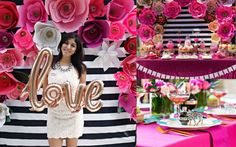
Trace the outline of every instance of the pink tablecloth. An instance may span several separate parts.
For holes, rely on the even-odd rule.
[[[205,147],[236,147],[236,121],[229,125],[219,126],[210,128],[202,132],[198,131],[193,132],[195,135],[187,137],[174,134],[162,134],[160,133],[156,130],[157,124],[148,124],[150,125],[138,124],[137,127],[137,147],[200,147],[198,146]]]
[[[175,59],[171,60],[151,59],[138,59],[137,64],[137,75],[139,79],[150,78],[160,78],[164,79],[183,78],[195,78],[214,79],[236,79],[236,59],[224,59],[202,60],[181,60]]]

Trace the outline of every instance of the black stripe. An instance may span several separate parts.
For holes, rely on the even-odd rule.
[[[11,106],[9,107],[13,113],[33,113],[28,109],[31,107],[21,107]],[[92,113],[117,113],[117,109],[119,108],[116,107],[102,107],[99,111],[95,112]],[[86,109],[84,109],[84,114],[91,114],[91,112]],[[37,113],[41,113],[45,114],[47,113],[47,109],[46,109],[41,112],[35,112]]]
[[[108,120],[92,121],[85,121],[85,127],[97,127],[114,126],[127,125],[131,124],[135,124],[135,122],[127,118],[128,119],[118,119],[118,118],[115,120]],[[11,122],[7,122],[3,125],[21,126],[39,126],[43,127],[45,126],[46,128],[46,120],[21,120],[11,119]]]
[[[122,143],[116,144],[102,145],[96,145],[96,147],[135,147],[136,142],[135,144],[135,142],[131,143]],[[16,146],[12,145],[0,145],[0,147],[36,147],[34,146],[26,146],[14,145]],[[77,146],[80,147],[89,147],[87,146]],[[50,147],[48,146],[39,146],[42,147]],[[63,147],[65,147],[64,145]]]
[[[127,131],[123,132],[109,133],[100,133],[99,135],[97,134],[83,134],[83,136],[79,139],[101,139],[118,138],[123,137],[128,136],[126,137],[134,136],[136,135],[135,131]],[[41,139],[47,139],[47,134],[45,133],[17,133],[13,132],[15,133],[5,132],[0,132],[0,136],[3,136],[8,138],[9,139],[36,139],[34,140]]]

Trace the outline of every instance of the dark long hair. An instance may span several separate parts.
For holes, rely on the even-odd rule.
[[[75,67],[78,72],[78,78],[80,78],[80,77],[82,73],[82,72],[86,71],[86,65],[82,62],[84,57],[84,52],[83,47],[81,43],[77,34],[75,33],[62,33],[62,37],[58,47],[59,53],[58,55],[55,59],[52,65],[52,68],[55,69],[55,64],[60,61],[63,55],[62,54],[61,48],[63,44],[64,43],[68,40],[70,39],[74,39],[76,43],[77,48],[76,49],[75,53],[71,56],[71,62],[74,67]]]

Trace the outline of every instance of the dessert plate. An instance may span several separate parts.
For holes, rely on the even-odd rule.
[[[182,125],[178,119],[174,119],[170,118],[172,119],[162,119],[157,122],[160,125],[166,127],[178,129],[183,130],[202,130],[215,126],[219,125],[223,122],[222,121],[214,118],[209,118],[203,119],[203,123],[196,126],[190,125]]]

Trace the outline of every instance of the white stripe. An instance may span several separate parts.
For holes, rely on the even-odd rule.
[[[203,36],[207,37],[211,37],[211,34],[213,33],[201,33],[200,35],[199,33],[199,37],[203,37]],[[164,34],[165,37],[167,37],[170,36],[168,37],[175,36],[176,36],[176,33],[171,33],[169,34]],[[188,33],[182,33],[177,35],[181,36],[186,36],[190,34]]]
[[[133,143],[135,141],[135,137],[133,136],[129,136],[131,137],[114,138],[106,139],[79,139],[78,144],[80,146],[92,146],[105,145],[114,144],[129,143]],[[28,146],[48,146],[48,140],[41,140],[23,139],[12,139],[0,138],[0,144],[14,145],[17,146],[17,145]],[[65,146],[65,141],[64,144]]]
[[[91,134],[108,133],[114,133],[119,132],[132,131],[136,129],[136,124],[131,124],[127,125],[114,126],[98,127],[84,127],[84,131],[82,132],[85,134]],[[47,133],[47,129],[45,125],[45,127],[34,127],[18,126],[14,126],[4,125],[1,129],[0,127],[0,132],[4,132],[21,133],[29,133],[36,134]]]
[[[84,114],[84,120],[87,121],[95,121],[108,120],[112,120],[125,119],[130,118],[129,114],[125,112],[117,113],[97,113],[93,114],[92,112],[89,114]],[[24,120],[47,120],[47,114],[37,113],[38,112],[33,112],[31,113],[12,113],[10,116],[11,119]]]
[[[167,24],[169,23],[165,24],[165,27],[174,27],[183,26],[187,27],[190,26],[194,26],[191,24],[178,24],[178,26],[175,25],[177,24]],[[208,27],[208,26],[207,22],[206,24],[198,24],[195,26],[199,26],[197,27],[202,26]]]
[[[168,22],[176,22],[177,25],[178,22],[182,23],[182,22],[186,23],[189,22],[194,22],[199,23],[200,22],[205,23],[204,20],[198,19],[169,19]],[[184,15],[185,15],[185,14],[184,13]],[[209,30],[208,29],[208,31],[209,31]]]
[[[20,100],[6,100],[6,102],[5,102],[7,106],[12,106],[23,107],[31,107],[30,102],[28,101],[21,102]],[[102,100],[103,107],[117,107],[118,105],[118,100]],[[27,109],[29,108],[25,108]]]

